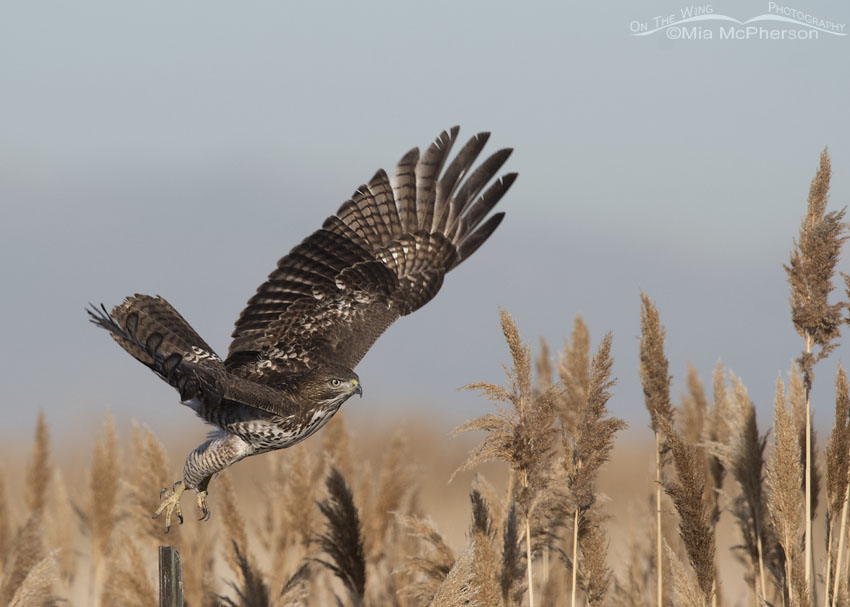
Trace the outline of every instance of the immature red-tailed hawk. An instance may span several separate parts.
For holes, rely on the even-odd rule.
[[[468,174],[490,134],[476,134],[443,170],[459,128],[442,133],[421,157],[416,147],[401,158],[391,180],[382,169],[315,232],[284,256],[238,318],[227,358],[223,361],[168,302],[158,296],[134,295],[108,313],[105,307],[89,309],[92,322],[108,331],[123,348],[179,391],[181,400],[206,421],[220,428],[215,436],[188,454],[181,481],[177,481],[154,515],[166,512],[166,531],[175,511],[182,524],[181,497],[186,488],[194,490],[204,520],[210,515],[205,500],[212,475],[248,456],[294,445],[318,431],[351,395],[363,393],[353,369],[389,324],[423,306],[439,292],[445,274],[467,258],[492,234],[504,216],[501,212],[484,219],[515,180],[516,173],[508,173],[484,189],[511,154],[510,148],[498,151]]]

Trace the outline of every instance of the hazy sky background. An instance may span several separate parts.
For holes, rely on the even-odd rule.
[[[505,169],[521,175],[500,206],[508,217],[490,241],[448,278],[439,296],[421,311],[394,324],[358,367],[366,396],[345,406],[354,420],[427,411],[446,429],[491,407],[484,399],[454,389],[471,381],[502,381],[507,354],[498,325],[498,306],[510,310],[527,341],[542,335],[558,348],[580,312],[591,328],[594,343],[613,330],[618,384],[610,408],[638,429],[648,424],[637,374],[640,288],[656,300],[668,333],[667,349],[677,398],[690,360],[708,383],[718,357],[744,379],[767,427],[777,373],[786,371],[802,347],[790,321],[784,270],[821,150],[828,144],[833,162],[832,208],[850,201],[850,36],[804,41],[668,40],[663,33],[641,38],[630,36],[629,22],[679,12],[686,4],[674,1],[553,3],[442,2],[354,4],[266,2],[4,3],[0,20],[0,271],[4,328],[0,359],[3,417],[0,437],[30,436],[39,408],[66,439],[84,431],[81,421],[112,412],[162,428],[184,424],[200,437],[205,431],[169,388],[87,323],[83,308],[88,301],[116,304],[133,291],[164,295],[222,355],[239,310],[280,257],[313,230],[381,166],[389,170],[410,146],[425,147],[443,129],[460,123],[462,139],[484,129],[494,132],[487,149],[516,148]],[[835,363],[850,360],[850,344],[843,344],[817,371],[817,423],[830,424]],[[795,1],[792,6],[822,18],[850,24],[847,4]],[[767,11],[767,1],[711,3],[714,11],[744,20]]]

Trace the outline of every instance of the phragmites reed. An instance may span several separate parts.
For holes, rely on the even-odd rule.
[[[528,575],[529,603],[533,606],[533,590],[531,521],[538,500],[550,486],[549,481],[553,473],[551,453],[560,432],[555,425],[556,409],[555,401],[562,388],[558,385],[552,386],[544,392],[535,394],[531,386],[531,357],[529,348],[522,343],[517,327],[508,313],[502,309],[500,313],[502,330],[511,353],[512,367],[506,370],[508,377],[508,387],[485,383],[470,384],[462,389],[478,389],[490,400],[511,405],[510,409],[497,405],[498,413],[485,415],[465,423],[454,430],[453,435],[474,430],[484,430],[488,433],[482,443],[475,448],[458,471],[467,470],[486,461],[501,459],[509,464],[520,481],[515,500],[522,510],[525,526],[526,564]]]
[[[321,513],[325,518],[325,532],[318,536],[315,540],[331,560],[314,559],[330,570],[341,581],[348,592],[352,604],[356,607],[362,606],[366,585],[366,567],[359,515],[350,490],[340,472],[332,467],[325,482],[329,497],[318,504]]]
[[[584,392],[585,398],[578,411],[578,419],[572,435],[568,434],[565,446],[567,470],[567,485],[572,504],[573,536],[572,568],[573,576],[571,605],[575,605],[575,591],[580,584],[585,593],[586,605],[598,605],[604,603],[610,584],[611,573],[607,566],[607,537],[602,527],[605,517],[596,506],[596,478],[601,467],[609,459],[616,432],[627,426],[622,420],[609,417],[606,405],[611,396],[610,391],[616,381],[610,376],[614,359],[611,355],[612,337],[609,332],[603,339],[589,366],[589,382]],[[577,559],[580,548],[581,560]]]
[[[835,416],[832,433],[828,442],[826,450],[827,484],[827,555],[825,592],[827,604],[833,604],[838,594],[843,562],[850,494],[850,394],[848,394],[848,381],[844,369],[839,365],[836,380]],[[840,519],[837,536],[837,550],[835,545],[835,527],[839,515]],[[835,580],[831,588],[830,583],[831,576]]]
[[[804,575],[803,557],[801,553],[803,498],[801,487],[803,474],[800,465],[800,447],[793,418],[787,407],[784,386],[780,378],[777,383],[774,410],[774,426],[775,446],[767,466],[768,508],[772,524],[784,553],[785,569],[784,593],[791,606],[808,605],[809,595]]]
[[[488,502],[475,488],[470,495],[472,507],[472,522],[469,534],[469,545],[454,561],[444,580],[427,604],[445,606],[466,605],[489,607],[515,605],[521,598],[522,592],[518,587],[524,573],[521,563],[521,552],[516,535],[515,516],[507,550],[499,554],[499,537],[490,514]]]
[[[241,552],[237,542],[232,539],[232,546],[235,564],[242,580],[241,584],[230,583],[238,598],[235,600],[229,597],[218,595],[224,606],[229,607],[270,607],[271,603],[269,589],[263,580],[261,575],[248,557]]]
[[[146,607],[157,604],[158,598],[158,593],[151,578],[147,575],[148,555],[130,538],[122,535],[119,544],[119,548],[113,553],[111,563],[104,581],[101,603],[102,607]]]
[[[705,596],[700,590],[700,585],[696,583],[694,571],[687,567],[676,555],[665,539],[663,544],[666,559],[670,568],[671,591],[672,599],[671,604],[677,607],[705,607]]]
[[[53,589],[59,577],[56,559],[56,551],[53,551],[38,562],[28,573],[10,601],[9,607],[42,607],[58,604]]]
[[[32,569],[44,558],[45,554],[41,530],[43,522],[41,510],[34,510],[24,525],[18,532],[12,544],[0,581],[0,605],[8,605]]]
[[[664,419],[672,428],[673,420],[673,412],[670,400],[670,377],[668,371],[668,361],[664,353],[664,344],[665,332],[660,322],[657,308],[645,294],[641,292],[642,307],[641,312],[640,377],[642,381],[645,403],[651,418],[651,426],[655,435],[656,449],[656,491],[655,495],[656,517],[656,589],[658,606],[662,607],[664,600],[663,571],[662,518],[662,507],[661,503],[663,458],[664,448],[662,442],[663,434],[659,420]]]
[[[457,558],[451,547],[447,544],[430,519],[424,519],[420,517],[396,513],[397,522],[414,537],[419,539],[429,550],[425,555],[408,556],[400,568],[411,581],[402,590],[402,594],[410,598],[417,603],[426,604],[430,603],[451,570]]]
[[[105,422],[105,430],[103,438],[95,443],[90,483],[91,497],[89,522],[92,535],[93,551],[97,560],[101,560],[109,548],[109,543],[116,520],[116,503],[119,479],[118,457],[114,424],[112,416],[107,414]]]
[[[239,509],[231,476],[229,472],[225,471],[219,475],[218,479],[219,494],[221,502],[221,510],[223,526],[230,544],[231,550],[225,549],[229,563],[233,572],[239,575],[245,572],[240,561],[251,559],[239,551],[239,546],[244,550],[248,543],[245,521]]]
[[[705,458],[701,449],[687,442],[675,429],[669,391],[671,378],[668,373],[669,365],[663,349],[665,333],[660,323],[658,310],[645,294],[641,293],[643,307],[641,321],[640,373],[647,407],[650,413],[654,432],[663,438],[671,455],[676,472],[676,479],[663,481],[664,488],[671,497],[679,515],[679,530],[697,579],[705,605],[710,605],[716,588],[714,527],[711,522],[711,509],[702,499],[707,480]],[[660,511],[660,496],[657,496],[657,511]],[[659,596],[664,588],[659,582]],[[692,384],[692,390],[696,391],[696,386]],[[662,559],[660,552],[657,560]]]
[[[754,592],[762,601],[767,600],[766,561],[771,554],[774,542],[769,536],[770,531],[767,522],[767,510],[763,491],[764,455],[767,437],[759,433],[754,406],[743,383],[732,374],[733,395],[730,400],[729,419],[729,441],[725,444],[711,442],[708,446],[712,454],[719,459],[735,480],[740,492],[731,505],[731,510],[742,536],[750,570],[748,577]]]
[[[806,395],[805,452],[805,506],[806,510],[805,529],[805,571],[807,584],[811,585],[812,515],[811,503],[814,490],[812,486],[811,406],[810,399],[815,363],[824,358],[837,346],[843,303],[830,304],[828,300],[833,287],[832,279],[842,246],[847,237],[847,227],[843,221],[845,210],[826,212],[831,174],[830,158],[826,149],[821,153],[819,166],[810,188],[806,213],[802,221],[798,237],[791,252],[789,264],[784,266],[790,287],[791,318],[796,330],[804,340],[804,349],[797,361],[802,372]]]
[[[588,327],[581,316],[577,316],[574,321],[571,339],[564,344],[564,348],[559,360],[558,369],[559,376],[564,389],[563,394],[558,400],[558,413],[563,427],[569,434],[574,431],[582,405],[586,402],[590,381],[591,341]],[[541,374],[541,383],[544,378]]]
[[[284,584],[278,597],[273,603],[273,607],[306,607],[309,603],[309,599],[308,586],[312,576],[311,561],[305,561]]]
[[[110,542],[117,517],[117,496],[119,481],[119,460],[117,450],[114,424],[111,415],[107,414],[105,421],[104,436],[95,442],[89,487],[90,493],[88,508],[83,517],[83,521],[91,536],[92,556],[90,575],[91,591],[95,593],[101,586],[106,556],[111,547]],[[96,602],[98,595],[94,593]]]
[[[26,490],[26,503],[30,512],[43,509],[45,505],[48,486],[52,472],[50,462],[49,430],[43,412],[39,411],[31,459],[27,469]]]
[[[703,595],[705,604],[710,606],[716,586],[715,558],[716,554],[714,527],[711,523],[711,509],[703,500],[703,492],[706,481],[704,459],[699,452],[700,448],[686,442],[664,418],[659,418],[659,423],[669,445],[676,472],[676,480],[665,480],[665,489],[671,497],[679,515],[679,530]]]
[[[133,455],[132,474],[128,480],[130,484],[128,492],[129,499],[126,505],[131,515],[140,526],[143,534],[159,542],[165,542],[167,537],[173,542],[174,535],[182,536],[182,526],[176,525],[170,530],[169,537],[165,535],[161,521],[152,518],[151,513],[155,512],[160,502],[160,490],[171,485],[172,481],[168,455],[165,448],[147,427],[134,426],[132,443]]]

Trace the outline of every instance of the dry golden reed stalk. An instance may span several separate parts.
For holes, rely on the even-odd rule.
[[[47,492],[52,472],[50,460],[49,430],[43,412],[39,411],[31,459],[27,470],[26,489],[26,503],[30,512],[43,509],[46,501]]]
[[[804,351],[797,360],[803,375],[806,396],[805,447],[805,571],[807,583],[811,586],[813,582],[811,573],[812,555],[812,498],[815,493],[812,483],[811,406],[810,399],[815,363],[827,356],[836,346],[844,303],[830,304],[828,300],[833,287],[832,279],[842,246],[847,237],[847,227],[843,220],[845,210],[826,212],[832,165],[826,148],[821,155],[818,169],[810,187],[806,213],[802,221],[798,237],[791,252],[789,265],[784,266],[789,281],[792,323],[804,341]],[[817,347],[817,353],[812,352]]]

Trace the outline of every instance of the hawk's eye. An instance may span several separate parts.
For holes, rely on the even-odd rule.
[[[339,379],[333,379],[330,381],[330,385],[333,387],[338,387],[340,384],[341,383]]]

